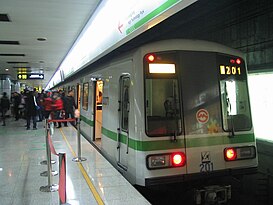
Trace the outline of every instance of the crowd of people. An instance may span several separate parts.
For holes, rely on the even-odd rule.
[[[42,121],[49,118],[54,119],[61,119],[74,118],[74,110],[77,109],[74,97],[74,91],[72,90],[68,91],[67,96],[64,91],[47,91],[37,92],[35,88],[33,90],[29,90],[25,89],[22,93],[13,92],[10,99],[7,97],[7,93],[4,92],[1,98],[0,104],[0,108],[2,115],[3,126],[7,125],[5,120],[7,111],[11,108],[11,113],[17,122],[21,118],[26,120],[26,129],[29,130],[32,122],[34,131],[37,127],[37,121]],[[62,127],[62,123],[60,122],[54,124],[58,128]],[[64,126],[67,126],[67,122],[63,122]]]

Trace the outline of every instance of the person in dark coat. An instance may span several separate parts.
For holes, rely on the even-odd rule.
[[[33,122],[33,129],[36,130],[37,128],[37,123],[36,119],[37,115],[37,111],[36,106],[35,99],[34,99],[35,97],[33,93],[33,91],[30,91],[26,93],[26,97],[25,102],[26,100],[25,111],[27,123],[27,130],[31,129],[30,128],[31,118]]]
[[[21,97],[19,93],[15,92],[13,97],[14,113],[15,119],[16,121],[19,120],[19,106],[21,102]]]
[[[74,94],[73,90],[71,90],[67,93],[69,94],[63,98],[65,98],[64,101],[65,101],[64,105],[65,115],[65,119],[71,118],[75,118],[74,115],[74,110],[77,109],[74,97],[73,98]],[[64,126],[67,126],[67,123],[64,123]],[[71,124],[74,125],[73,121]]]
[[[43,112],[44,114],[43,100],[44,100],[43,97],[44,97],[43,93],[38,93],[37,95],[36,102],[39,107],[39,109],[37,111],[38,118],[40,122],[44,119]]]
[[[2,118],[3,122],[2,126],[6,126],[5,117],[6,113],[10,108],[10,101],[8,97],[7,98],[7,93],[5,92],[3,92],[3,95],[0,101],[0,105],[2,114]]]

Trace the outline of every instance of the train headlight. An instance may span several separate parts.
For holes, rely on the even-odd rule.
[[[166,153],[162,154],[148,155],[146,158],[146,162],[148,170],[149,169],[158,169],[176,167],[180,167],[185,165],[186,161],[186,157],[184,153],[182,152],[179,152],[175,153]]]
[[[148,157],[148,161],[147,166],[148,164],[148,169],[152,169],[163,168],[168,167],[170,163],[169,160],[169,155],[152,155]]]
[[[252,159],[256,157],[256,150],[255,146],[247,146],[243,147],[233,147],[225,148],[224,151],[224,156],[226,161],[242,160],[245,159]]]

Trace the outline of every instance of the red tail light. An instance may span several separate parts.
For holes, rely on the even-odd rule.
[[[153,54],[148,54],[146,57],[147,61],[150,62],[154,62],[155,58],[155,55]]]
[[[236,149],[232,148],[226,148],[225,151],[225,157],[226,161],[232,161],[236,159],[237,158],[237,154]]]
[[[238,58],[237,57],[236,62],[239,66],[241,64],[241,60],[242,59]]]
[[[184,166],[186,162],[186,157],[184,153],[174,153],[174,155],[173,153],[171,157],[172,163],[172,165],[176,167],[180,166]]]
[[[185,166],[186,162],[186,157],[185,153],[181,152],[176,152],[174,153],[165,153],[150,155],[148,155],[146,159],[147,167],[149,170],[167,168],[172,168],[181,167]]]

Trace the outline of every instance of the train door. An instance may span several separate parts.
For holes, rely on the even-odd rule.
[[[79,84],[77,84],[77,95],[76,102],[77,100],[76,104],[79,111],[80,111],[81,107],[80,105],[81,101],[81,85]]]
[[[223,136],[221,117],[222,119],[219,88],[218,71],[219,69],[216,64],[216,57],[215,53],[203,52],[181,52],[181,66],[182,70],[181,75],[182,89],[184,106],[183,107],[185,115],[184,119],[186,142],[187,142],[186,146],[188,159],[187,168],[188,173],[210,172],[225,168],[225,162],[223,159],[223,150],[222,146],[217,146],[225,143]]]
[[[125,170],[127,170],[128,157],[129,149],[129,119],[130,103],[129,99],[130,89],[130,79],[129,75],[124,75],[120,77],[119,86],[119,118],[118,139],[118,165]]]
[[[102,131],[101,133],[102,127],[102,107],[103,89],[103,81],[99,80],[95,81],[94,82],[94,103],[93,107],[94,113],[94,126],[93,137],[93,141],[100,149],[101,145],[101,141]]]
[[[171,52],[159,52],[145,55],[144,59],[145,79],[144,84],[145,88],[144,92],[145,112],[145,132],[148,137],[155,142],[157,142],[152,145],[159,150],[161,146],[165,149],[167,148],[173,151],[173,154],[159,155],[156,154],[148,155],[147,160],[147,169],[158,169],[170,167],[185,167],[179,171],[182,174],[186,173],[186,169],[187,167],[185,157],[186,152],[185,143],[184,123],[183,122],[185,113],[183,112],[181,88],[181,85],[179,77],[179,65],[177,52],[173,51]],[[167,135],[169,139],[167,142],[162,141],[162,137],[166,137]],[[181,160],[175,160],[176,157]]]

